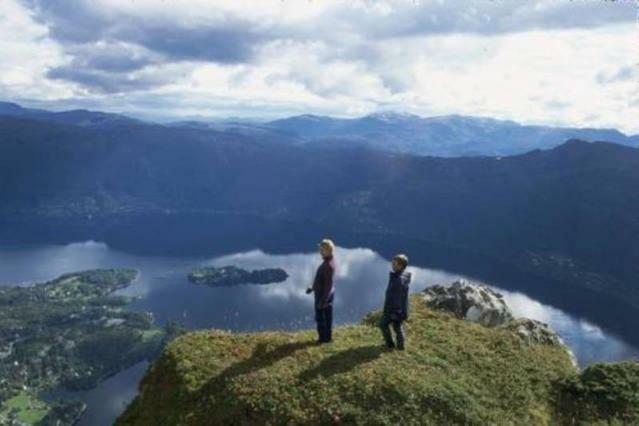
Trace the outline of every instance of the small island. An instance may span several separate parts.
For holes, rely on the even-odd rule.
[[[45,402],[40,397],[43,391],[59,389],[76,390],[92,388],[101,381],[143,360],[153,358],[178,328],[170,325],[163,328],[155,327],[150,313],[125,310],[130,298],[112,293],[129,285],[137,278],[137,271],[130,269],[102,269],[67,274],[51,281],[27,287],[0,287],[0,424],[51,424],[68,425],[75,424],[86,408],[82,402],[70,401]]]
[[[193,283],[206,285],[214,287],[222,287],[246,284],[255,284],[262,285],[283,282],[288,278],[288,273],[284,270],[280,268],[270,268],[250,271],[234,266],[226,266],[222,267],[202,267],[194,268],[188,277],[189,281]]]

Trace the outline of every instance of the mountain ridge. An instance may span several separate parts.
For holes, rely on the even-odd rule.
[[[511,120],[503,120],[487,117],[462,116],[457,114],[428,117],[390,112],[373,114],[359,118],[340,119],[331,117],[314,116],[310,118],[305,115],[291,117],[266,123],[266,126],[290,132],[313,144],[358,144],[377,149],[415,154],[448,157],[469,156],[513,155],[536,149],[551,148],[558,145],[561,141],[571,138],[590,140],[607,140],[630,146],[639,146],[639,137],[635,135],[627,135],[615,129],[600,128],[577,128],[519,124]]]
[[[9,102],[0,102],[0,116],[11,116],[29,119],[35,119],[50,122],[55,122],[80,126],[96,126],[112,124],[129,123],[142,123],[142,121],[120,114],[102,112],[83,109],[75,109],[56,112],[42,109],[25,108],[18,104]]]
[[[359,235],[393,235],[398,238],[430,241],[488,256],[578,289],[586,288],[609,301],[633,308],[639,307],[639,292],[634,284],[639,272],[639,193],[639,150],[614,143],[571,141],[549,150],[536,150],[516,156],[444,158],[421,156],[364,149],[327,149],[311,145],[276,144],[229,132],[138,124],[103,129],[4,116],[0,120],[0,236],[5,238],[15,229],[38,229],[38,223],[55,223],[56,233],[82,226],[88,239],[109,231],[113,224],[131,217],[186,218],[193,213],[213,218],[220,212],[253,223],[272,222],[297,224],[300,228]],[[39,235],[48,235],[52,230],[41,230]]]
[[[166,127],[184,127],[203,130],[223,131],[280,144],[309,144],[321,146],[355,147],[423,155],[450,157],[469,156],[499,156],[520,154],[531,150],[552,148],[567,139],[606,140],[639,148],[639,135],[627,135],[613,128],[578,128],[520,124],[514,121],[488,117],[454,114],[425,117],[406,112],[380,111],[362,117],[342,118],[310,114],[305,114],[262,122],[231,120],[200,121],[194,120],[178,121],[161,124]],[[108,128],[112,126],[133,125],[161,125],[118,114],[84,110],[76,110],[57,112],[24,108],[15,103],[0,102],[0,114],[83,126]]]

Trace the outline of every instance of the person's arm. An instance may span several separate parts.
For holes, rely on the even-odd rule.
[[[402,289],[402,298],[401,302],[402,306],[402,311],[403,319],[408,319],[409,303],[409,285],[411,280],[411,276],[409,272],[408,277],[405,281],[400,281]]]

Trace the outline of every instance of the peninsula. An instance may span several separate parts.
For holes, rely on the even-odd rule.
[[[38,398],[41,392],[60,387],[69,390],[87,389],[93,387],[106,378],[140,361],[155,357],[171,333],[169,329],[155,327],[150,313],[125,310],[130,298],[112,293],[130,285],[137,276],[137,271],[130,269],[102,269],[67,274],[51,281],[26,287],[0,287],[0,424],[74,424],[85,410],[84,404],[76,401],[63,401],[48,403]]]

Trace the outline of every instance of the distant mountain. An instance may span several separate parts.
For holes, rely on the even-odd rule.
[[[263,123],[252,120],[233,119],[209,121],[190,120],[167,123],[163,126],[204,131],[209,130],[276,144],[299,145],[313,145],[320,148],[339,149],[369,149],[429,156],[448,157],[475,156],[501,156],[521,154],[532,150],[553,148],[572,138],[590,141],[607,141],[639,148],[639,135],[628,136],[614,129],[599,129],[522,125],[512,121],[487,118],[455,115],[428,117],[390,111],[372,114],[359,118],[347,119],[307,114]],[[142,121],[118,114],[84,110],[54,112],[38,109],[28,109],[14,103],[0,102],[0,116],[10,116],[103,129],[143,124]]]
[[[142,123],[106,128],[88,127],[6,116],[0,118],[0,219],[28,220],[32,227],[42,218],[56,218],[62,224],[78,225],[79,221],[92,218],[91,227],[105,226],[123,215],[182,215],[194,212],[205,214],[220,212],[248,220],[280,220],[325,230],[431,241],[491,256],[514,264],[533,273],[588,288],[605,298],[639,307],[639,288],[635,285],[639,267],[639,150],[617,144],[571,140],[550,150],[537,150],[521,155],[504,157],[446,158],[424,157],[362,149],[328,150],[309,145],[274,144],[228,132],[164,126]]]
[[[17,116],[26,116],[49,113],[49,111],[38,109],[34,109],[24,108],[16,103],[6,102],[0,102],[0,114],[4,115]]]
[[[353,120],[333,118],[308,114],[292,117],[273,121],[266,123],[267,126],[297,135],[307,140],[326,138],[330,135],[333,136],[342,133],[347,124]]]
[[[283,130],[263,125],[259,123],[248,121],[226,120],[208,122],[196,121],[183,121],[168,123],[167,126],[190,129],[207,130],[211,130],[244,136],[254,138],[263,142],[290,144],[290,145],[301,144],[305,142],[302,138],[293,133]]]
[[[19,105],[14,103],[0,102],[0,116],[6,116],[19,117],[81,126],[88,127],[100,127],[136,123],[141,121],[123,115],[85,110],[74,110],[59,112],[55,112],[39,109],[32,109],[24,108]]]
[[[303,115],[270,122],[266,126],[285,131],[297,136],[310,143],[326,146],[331,145],[343,146],[354,145],[397,152],[446,157],[471,156],[498,156],[519,154],[536,149],[545,149],[555,147],[571,137],[589,141],[608,141],[631,146],[639,146],[639,136],[630,137],[614,129],[573,128],[523,125],[511,121],[455,115],[424,118],[416,115],[390,112],[374,114],[354,119],[341,119],[311,115]]]

